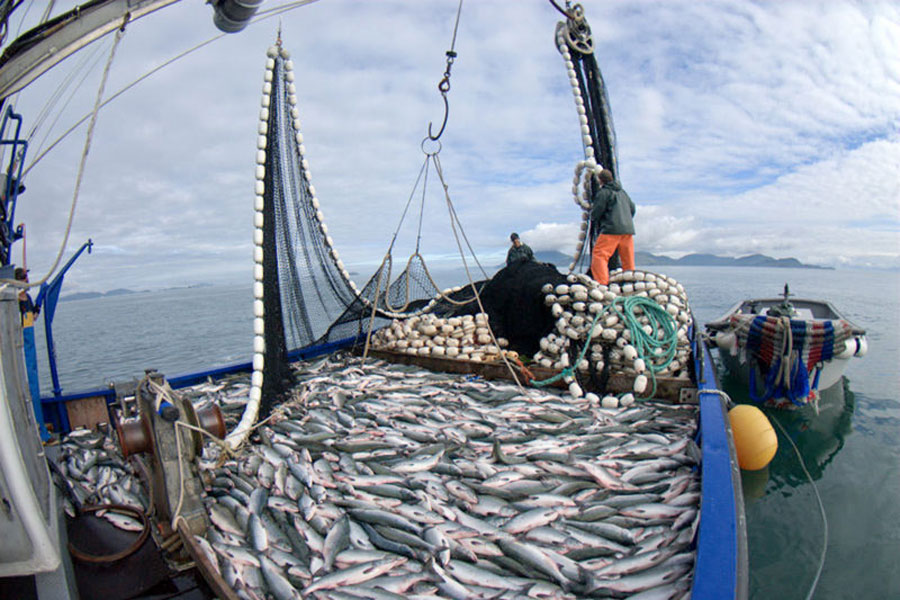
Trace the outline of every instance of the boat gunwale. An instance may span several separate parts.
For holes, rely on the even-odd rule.
[[[748,304],[757,303],[774,306],[784,301],[784,297],[773,298],[750,298],[737,302],[720,317],[704,324],[706,330],[720,331],[730,327],[730,318],[735,314],[745,314],[740,310]],[[866,334],[865,330],[848,319],[832,304],[828,301],[808,298],[792,298],[791,304],[805,303],[805,304],[822,306],[829,310],[834,316],[833,318],[796,319],[798,320],[809,321],[842,320],[850,324],[852,334],[857,336]],[[762,314],[757,316],[766,316]]]

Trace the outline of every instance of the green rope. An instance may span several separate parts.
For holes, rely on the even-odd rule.
[[[594,327],[602,315],[606,313],[607,307],[604,311],[597,314],[591,323],[586,342],[575,361],[574,365],[564,368],[560,373],[545,380],[540,381],[532,380],[531,384],[537,387],[542,387],[553,384],[563,378],[570,377],[574,377],[575,368],[581,361],[590,345]]]
[[[587,339],[574,364],[565,368],[558,374],[546,380],[530,382],[537,388],[553,384],[563,378],[574,377],[575,369],[582,359],[590,346],[594,327],[601,317],[611,312],[631,331],[631,344],[637,352],[637,356],[644,360],[652,383],[650,398],[656,394],[656,373],[668,367],[675,358],[678,338],[674,318],[662,307],[653,300],[641,296],[615,297],[612,302],[596,315],[588,332]],[[635,313],[638,309],[648,318],[651,329],[650,335],[645,331]]]
[[[677,346],[677,330],[674,319],[666,310],[654,301],[640,296],[616,297],[610,307],[631,332],[631,345],[636,349],[638,357],[644,360],[652,383],[652,388],[649,397],[653,397],[657,391],[656,374],[669,366],[675,357]],[[651,330],[650,335],[645,331],[634,311],[638,307],[648,319]],[[662,336],[657,335],[662,330]],[[617,307],[622,303],[622,308]]]

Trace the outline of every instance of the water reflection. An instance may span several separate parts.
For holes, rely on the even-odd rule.
[[[777,453],[767,468],[757,471],[742,471],[742,482],[745,500],[749,502],[786,488],[783,493],[790,496],[790,490],[807,482],[807,478],[790,443],[785,437],[785,432],[797,447],[813,481],[821,479],[826,469],[843,447],[847,436],[850,432],[856,403],[847,378],[843,377],[837,384],[821,392],[818,413],[812,405],[792,410],[762,409],[773,425],[778,437],[779,445]],[[726,375],[721,380],[723,388],[736,403],[754,404],[750,399],[745,385]]]

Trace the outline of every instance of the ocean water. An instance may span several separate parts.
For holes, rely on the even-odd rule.
[[[813,410],[766,412],[781,425],[778,453],[766,470],[743,474],[750,560],[750,598],[757,599],[805,599],[819,569],[826,530],[815,495],[820,493],[827,522],[827,545],[814,599],[900,598],[900,437],[900,273],[862,271],[709,267],[659,267],[650,270],[667,273],[685,285],[698,323],[714,320],[743,298],[779,295],[786,281],[796,296],[827,299],[850,320],[868,331],[868,356],[851,360],[842,383],[823,394],[818,416]],[[252,293],[250,285],[202,287],[60,302],[53,329],[63,393],[72,393],[142,376],[146,367],[172,376],[250,360],[252,335]],[[52,393],[41,325],[37,325],[42,384],[45,394]],[[746,391],[725,376],[719,385],[737,400],[746,399]],[[440,284],[449,285],[463,281],[460,272],[434,273]],[[797,446],[801,463],[788,439]]]

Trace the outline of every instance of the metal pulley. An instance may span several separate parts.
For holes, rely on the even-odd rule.
[[[135,390],[135,401],[138,407],[138,417],[117,422],[116,430],[123,455],[139,462],[149,482],[150,494],[161,524],[169,524],[178,519],[183,519],[194,534],[202,534],[208,526],[208,517],[201,499],[203,487],[196,464],[196,459],[203,451],[203,431],[221,439],[226,435],[224,420],[218,406],[210,404],[197,408],[188,400],[176,394],[168,385],[162,375],[150,370]]]
[[[584,12],[583,7],[579,4],[575,4],[564,13],[568,16],[565,25],[565,30],[564,34],[567,45],[572,49],[584,54],[592,54],[594,50],[594,44],[591,30],[589,25],[584,17]]]

